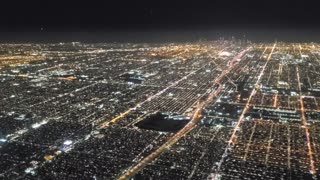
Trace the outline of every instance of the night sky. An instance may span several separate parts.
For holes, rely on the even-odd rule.
[[[52,1],[33,2],[31,1],[12,1],[2,2],[0,9],[0,16],[1,20],[0,27],[0,38],[10,38],[9,34],[16,33],[25,34],[26,32],[35,34],[46,33],[105,32],[119,32],[123,33],[142,32],[167,32],[172,31],[177,32],[181,31],[196,32],[200,32],[196,35],[201,37],[200,33],[209,31],[226,32],[241,31],[241,34],[253,31],[270,32],[274,33],[273,36],[281,36],[284,31],[289,31],[293,34],[300,32],[308,32],[303,34],[312,34],[317,35],[320,27],[320,16],[318,4],[314,2],[300,1],[280,1],[270,0],[266,1],[258,0],[255,1],[251,0],[228,0],[212,1],[204,3],[197,1],[185,1],[182,3],[166,2],[162,1],[154,2],[143,2],[109,1],[99,2],[87,0],[89,1],[64,2]]]

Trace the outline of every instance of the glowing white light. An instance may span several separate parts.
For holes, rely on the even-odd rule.
[[[40,124],[36,123],[32,125],[32,128],[36,129],[41,126]]]
[[[100,109],[104,107],[104,104],[101,104],[98,108]]]
[[[0,139],[0,142],[6,142],[8,140],[4,139]]]
[[[43,122],[33,124],[32,127],[32,128],[36,129],[43,125],[47,123],[49,121],[41,121]]]
[[[35,173],[34,169],[32,168],[27,168],[25,171],[25,173],[29,174],[29,173],[34,175]]]
[[[91,135],[89,134],[85,136],[85,140],[88,140],[89,139]]]
[[[27,129],[23,129],[16,132],[16,133],[21,135],[22,134],[23,134],[28,131]]]
[[[224,52],[219,53],[219,56],[231,56],[233,54],[231,53],[226,51],[222,51]]]
[[[67,140],[62,144],[67,145],[71,145],[72,143],[72,141],[71,140]]]

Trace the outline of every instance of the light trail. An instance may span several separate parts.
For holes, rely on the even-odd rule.
[[[207,65],[205,65],[191,72],[185,76],[178,80],[174,82],[170,85],[168,86],[164,89],[160,91],[156,94],[150,97],[146,100],[137,104],[132,108],[131,108],[117,116],[110,120],[105,122],[100,125],[100,128],[103,128],[109,126],[110,122],[114,122],[113,123],[117,121],[134,110],[135,110],[140,107],[145,103],[150,101],[161,95],[169,89],[177,85],[184,80],[185,80],[190,76],[194,74],[198,71],[205,67]],[[104,115],[106,116],[100,117],[98,121],[101,119],[102,119],[108,115]],[[223,51],[224,47],[223,49],[220,51]],[[247,50],[248,52],[248,49]]]
[[[156,94],[150,97],[146,100],[140,103],[117,116],[108,121],[101,124],[96,128],[98,129],[109,126],[112,123],[114,123],[128,114],[134,110],[139,107],[143,104],[159,96],[169,89],[170,88],[177,85],[177,84],[186,79],[193,74],[202,69],[205,65],[191,72],[177,81],[168,86],[164,89]],[[32,105],[33,106],[40,105],[64,96],[66,96],[72,93],[82,91],[99,83],[101,83],[101,81],[98,81],[94,83],[83,87],[79,88],[67,93],[61,94],[56,97],[51,98],[45,101]],[[68,151],[72,150],[76,143],[77,144],[82,143],[86,141],[86,139],[81,139],[81,140],[74,142],[72,146]],[[92,122],[93,123],[99,122],[104,118],[110,114],[107,114],[103,116]],[[94,113],[84,118],[86,118],[91,116],[96,113]],[[46,161],[40,164],[41,166],[46,163]],[[93,135],[91,134],[95,132],[93,131],[91,131],[89,135]],[[54,155],[57,156],[59,155]]]
[[[298,83],[299,95],[300,108],[301,116],[302,123],[305,130],[307,142],[308,152],[310,164],[310,173],[314,175],[316,172],[314,164],[313,155],[312,149],[310,141],[310,136],[309,129],[306,122],[305,111],[303,100],[302,92],[301,87],[300,77],[299,68],[300,67],[296,66],[297,76]],[[300,47],[301,49],[301,44]]]
[[[136,124],[142,120],[147,116],[151,114],[153,114],[157,112],[158,111],[156,111],[149,113],[145,113],[136,118],[135,120],[126,125],[126,127],[129,127],[135,124]]]
[[[88,88],[96,85],[97,84],[99,83],[97,82],[94,83],[74,90],[73,91],[62,94],[59,94],[58,96],[50,98],[44,101],[34,104],[30,105],[30,107],[32,107],[47,103],[48,102],[52,101],[59,98],[69,95],[76,92],[82,91]]]
[[[316,110],[319,111],[319,105],[317,100],[315,96],[314,98],[313,98],[316,106]]]
[[[291,142],[291,132],[290,127],[291,126],[287,125],[287,131],[288,129],[287,138],[288,145],[287,149],[288,153],[287,157],[288,169],[292,168],[291,167],[291,160],[290,162],[291,156],[291,144],[290,146]]]
[[[110,120],[101,124],[100,128],[105,128],[103,127],[109,126],[110,123],[113,123],[117,121],[132,111],[134,109],[130,109],[126,111],[117,116]]]
[[[122,180],[128,179],[131,177],[143,168],[149,163],[150,163],[164,151],[171,147],[174,144],[182,137],[194,128],[197,123],[201,120],[201,113],[202,109],[210,103],[222,89],[222,85],[220,85],[220,81],[225,75],[231,71],[236,63],[233,63],[232,65],[228,67],[229,68],[225,70],[213,81],[217,84],[219,84],[219,86],[215,91],[211,92],[205,101],[201,102],[199,102],[195,111],[191,119],[187,125],[183,127],[180,131],[173,136],[165,143],[161,146],[155,151],[143,159],[137,164],[124,171],[123,174],[117,179]],[[252,48],[248,48],[240,53],[240,54],[233,59],[238,61],[238,59],[242,57],[245,53],[251,49]]]
[[[155,138],[155,139],[147,146],[131,161],[136,162],[138,162],[142,160],[143,158],[143,153],[144,153],[149,150],[152,149],[154,144],[157,144],[157,140],[161,138],[160,137],[163,135],[161,134],[160,134],[156,137]]]
[[[182,81],[187,79],[187,78],[195,73],[204,67],[206,66],[202,66],[202,67],[198,69],[193,71],[180,79],[176,81],[170,85],[165,88],[154,95],[150,96],[149,98],[144,101],[137,104],[132,108],[129,109],[117,116],[112,119],[105,122],[100,125],[100,128],[103,128],[109,126],[109,125],[112,121],[113,123],[117,121],[134,110],[135,110],[140,107],[145,103],[148,102],[161,95],[165,92],[172,87],[177,85]],[[109,115],[106,115],[100,118],[98,119],[102,119]]]
[[[233,130],[233,132],[230,138],[223,154],[221,159],[219,163],[216,171],[219,172],[225,157],[227,157],[228,153],[228,150],[231,149],[235,142],[236,137],[236,133],[240,127],[240,125],[244,118],[245,113],[247,112],[250,107],[250,103],[252,98],[256,93],[256,91],[255,87],[254,87],[248,99],[244,109],[243,110],[240,116],[236,125]],[[264,72],[269,61],[270,60],[274,50],[276,46],[276,43],[275,43],[268,57],[267,56],[267,61],[263,67],[259,75],[255,84],[255,86],[259,84],[260,82],[261,77],[264,75]],[[216,176],[212,177],[215,178],[215,177]]]
[[[215,82],[218,84],[219,84],[218,81],[219,83],[221,79],[227,75],[225,74],[228,74],[233,68],[236,63],[237,62],[238,62],[241,57],[251,49],[251,47],[241,52],[231,60],[230,65],[231,63],[231,66],[223,71],[222,71],[221,75],[217,78],[216,78]]]
[[[267,151],[265,160],[265,164],[267,164],[269,159],[270,150],[272,141],[273,129],[274,124],[271,124],[270,132],[268,142]]]
[[[164,144],[161,146],[155,151],[140,161],[139,163],[132,167],[126,170],[118,179],[120,180],[124,180],[130,178],[149,163],[151,162],[157,157],[164,151],[169,148],[174,144],[182,137],[194,128],[201,118],[201,111],[205,105],[206,106],[209,102],[211,102],[214,97],[222,90],[221,85],[217,90],[210,94],[210,95],[205,102],[199,103],[192,117],[192,118],[186,126],[173,136]]]
[[[248,153],[252,140],[253,136],[255,132],[256,126],[256,122],[255,122],[253,127],[252,130],[249,140],[249,142],[247,144],[246,151],[245,149],[245,154],[243,158],[243,159],[245,162],[248,154]]]
[[[302,54],[301,50],[302,50],[301,44],[299,44],[299,53],[301,58],[302,58]]]
[[[274,96],[274,100],[273,107],[277,107],[278,95],[279,94],[275,94]]]

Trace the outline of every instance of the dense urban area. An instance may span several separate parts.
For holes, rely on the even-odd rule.
[[[41,180],[86,179],[91,180],[114,179],[157,180],[200,179],[249,179],[253,180],[272,179],[294,180],[299,179],[320,179],[320,44],[312,43],[254,43],[243,40],[227,40],[222,39],[215,41],[203,41],[188,43],[101,43],[90,44],[76,42],[70,43],[42,44],[0,44],[0,179],[37,179]]]

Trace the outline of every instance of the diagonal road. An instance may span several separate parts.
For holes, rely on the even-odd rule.
[[[121,180],[125,180],[130,178],[131,177],[143,168],[150,163],[163,152],[169,148],[174,144],[182,137],[194,128],[197,123],[201,120],[201,112],[203,108],[213,101],[213,100],[222,89],[222,85],[220,84],[220,80],[228,74],[234,67],[234,65],[237,63],[233,63],[217,77],[216,77],[214,81],[215,83],[219,84],[219,87],[214,91],[210,93],[206,100],[200,103],[198,103],[197,107],[189,123],[183,128],[173,136],[164,144],[161,146],[155,151],[143,159],[137,164],[124,171],[122,175],[117,179]],[[252,48],[248,48],[237,55],[234,59],[238,60],[239,59],[248,51]]]
[[[217,171],[219,174],[221,167],[221,166],[225,159],[229,153],[229,150],[232,149],[236,139],[236,133],[240,127],[240,125],[244,118],[244,116],[249,109],[250,107],[250,103],[252,98],[256,93],[257,92],[255,88],[256,87],[254,87],[248,99],[244,109],[243,110],[239,118],[237,123],[234,128],[233,131],[232,135],[231,135],[227,145],[220,161],[218,164]],[[269,61],[270,60],[274,50],[276,46],[276,43],[274,44],[265,64],[260,72],[260,73],[255,84],[255,85],[259,85],[261,78],[264,74],[264,72]],[[214,175],[213,179],[217,178]]]

